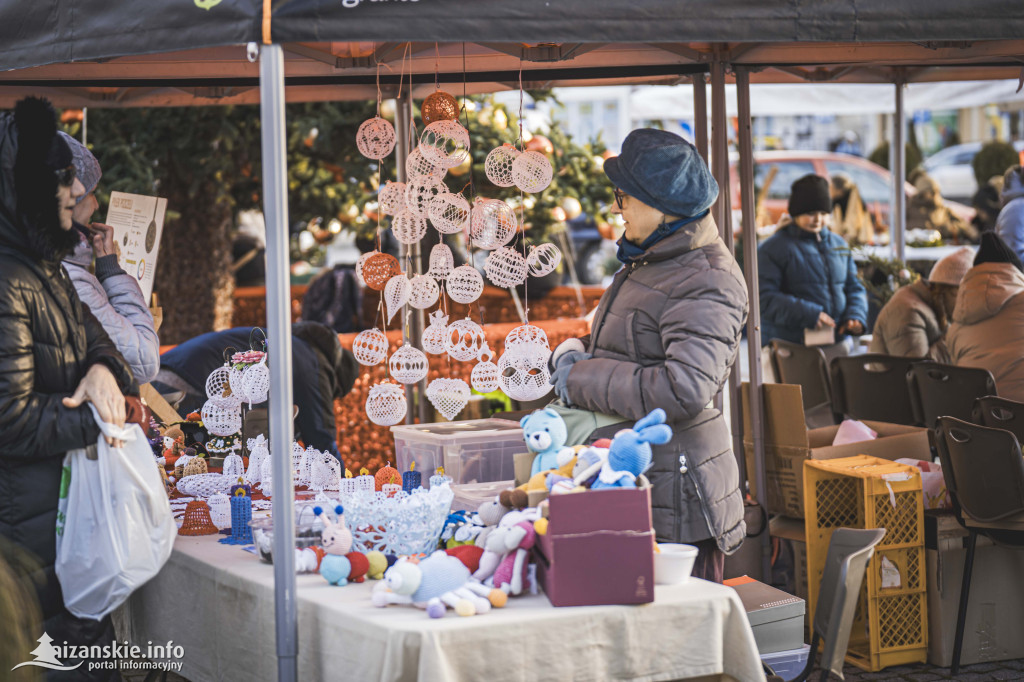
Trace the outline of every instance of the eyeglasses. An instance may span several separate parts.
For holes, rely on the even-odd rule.
[[[624,199],[629,195],[620,189],[616,188],[614,190],[614,196],[615,202],[619,210],[623,210],[624,206]]]
[[[76,170],[74,165],[69,165],[69,166],[54,171],[55,177],[57,182],[60,186],[69,187],[73,184],[76,177]]]

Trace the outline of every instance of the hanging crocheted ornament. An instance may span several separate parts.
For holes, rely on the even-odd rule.
[[[225,363],[225,365],[216,369],[208,376],[205,387],[208,398],[211,402],[224,407],[230,407],[235,406],[241,403],[239,397],[233,394],[230,385],[230,376],[231,372],[229,364]]]
[[[406,168],[407,182],[411,181],[427,176],[433,176],[439,179],[443,178],[447,171],[445,168],[435,165],[425,158],[417,146],[409,154],[406,161]]]
[[[230,369],[229,378],[229,384],[231,389],[232,395],[238,398],[240,404],[243,402],[249,402],[248,389],[248,385],[244,376],[246,366],[235,365]]]
[[[222,470],[223,475],[233,481],[244,475],[245,471],[243,461],[240,455],[233,453],[226,456],[223,463]]]
[[[365,407],[368,416],[373,423],[380,426],[391,426],[399,423],[405,418],[407,410],[407,403],[404,389],[398,384],[386,381],[371,386]]]
[[[438,300],[440,291],[437,282],[431,277],[424,275],[415,275],[411,281],[411,291],[409,299],[409,304],[414,308],[422,310],[431,306]]]
[[[384,215],[395,216],[399,214],[405,207],[405,203],[406,183],[389,181],[378,191],[378,197],[379,209]]]
[[[449,275],[446,282],[446,290],[449,296],[458,303],[467,304],[477,300],[482,293],[484,287],[483,278],[472,266],[462,265],[452,271]]]
[[[437,310],[430,314],[430,322],[428,326],[424,331],[421,338],[422,347],[425,352],[437,355],[441,354],[445,352],[445,339],[447,331],[449,316],[444,314],[441,310]]]
[[[418,148],[427,160],[436,165],[446,169],[458,166],[469,158],[470,142],[469,131],[456,121],[450,120],[441,120],[428,124],[421,135]]]
[[[428,211],[428,216],[432,225],[442,234],[454,234],[463,230],[469,221],[471,212],[469,202],[460,194],[446,192],[437,195],[431,200]]]
[[[443,280],[447,278],[454,268],[454,260],[452,251],[445,243],[440,243],[433,246],[430,255],[427,275],[436,279]]]
[[[444,339],[445,350],[451,358],[460,361],[470,361],[478,358],[481,350],[486,343],[485,333],[480,325],[468,317],[454,322],[448,326]]]
[[[527,324],[514,327],[506,336],[505,341],[505,349],[518,346],[539,346],[548,351],[550,347],[545,331],[538,326]]]
[[[412,384],[418,382],[426,377],[429,367],[429,362],[425,354],[420,350],[409,344],[405,343],[390,356],[389,363],[389,370],[392,378],[403,384]]]
[[[547,357],[524,347],[518,352],[508,348],[499,359],[498,366],[500,387],[509,397],[515,400],[526,401],[535,400],[547,395],[553,387],[549,384],[550,375],[547,368]]]
[[[514,160],[512,167],[512,177],[515,185],[524,192],[531,193],[541,192],[550,185],[553,175],[553,170],[550,162],[544,154],[536,151],[526,151]]]
[[[470,234],[474,245],[479,248],[487,250],[493,250],[508,243],[513,237],[517,229],[517,222],[514,210],[508,204],[501,200],[481,198],[476,201],[472,210]]]
[[[363,269],[366,262],[374,256],[381,252],[374,250],[362,254],[357,261],[355,268],[355,273],[358,280],[365,287],[366,283],[363,277]],[[404,200],[404,194],[403,196],[403,202]]]
[[[251,438],[247,440],[247,445],[249,452],[249,465],[245,475],[245,482],[251,485],[259,482],[262,461],[269,456],[269,443],[263,434],[259,434],[256,438]]]
[[[385,287],[384,295],[387,311],[388,319],[389,323],[394,316],[409,300],[411,292],[411,286],[408,277],[404,274],[399,274],[392,278]]]
[[[470,396],[469,386],[462,379],[438,378],[431,382],[426,389],[426,396],[437,411],[449,421],[458,415],[466,405]]]
[[[460,108],[455,98],[450,94],[446,92],[438,90],[424,99],[421,105],[421,116],[425,125],[442,120],[457,120],[460,113]]]
[[[392,219],[391,225],[392,231],[397,241],[403,244],[414,244],[419,242],[427,232],[427,222],[425,218],[417,215],[407,208]]]
[[[406,210],[421,218],[427,218],[430,205],[433,200],[440,195],[450,193],[443,180],[434,176],[424,176],[408,182],[406,188]]]
[[[202,406],[201,415],[203,425],[210,434],[220,436],[230,436],[240,431],[242,425],[239,405],[231,408],[218,405],[209,400]]]
[[[385,359],[388,348],[388,341],[384,332],[378,329],[368,329],[357,334],[352,343],[352,352],[359,363],[366,366],[375,366]]]
[[[493,392],[499,388],[499,371],[497,366],[493,361],[494,354],[485,342],[478,355],[479,361],[474,367],[471,374],[471,385],[473,389],[479,393],[485,394]]]
[[[367,286],[378,291],[382,291],[390,279],[401,272],[398,260],[389,254],[383,253],[376,253],[364,263],[362,271],[363,280]]]
[[[526,259],[530,275],[537,277],[542,277],[551,273],[557,268],[562,259],[562,255],[559,249],[553,243],[547,243],[537,246],[532,246]]]
[[[246,368],[243,373],[242,378],[245,385],[246,398],[251,409],[254,404],[265,402],[269,398],[270,376],[270,370],[266,363],[266,354],[261,361]]]
[[[496,286],[503,288],[509,288],[517,286],[526,281],[528,268],[525,260],[520,253],[508,247],[502,247],[491,252],[485,260],[485,272],[489,280]]]
[[[510,144],[507,143],[490,151],[487,156],[484,163],[485,174],[489,181],[499,187],[510,187],[514,185],[512,167],[515,160],[521,155],[520,151]]]
[[[358,129],[356,139],[357,148],[363,156],[371,159],[380,160],[391,154],[395,146],[396,137],[394,128],[390,122],[378,116],[364,121]]]

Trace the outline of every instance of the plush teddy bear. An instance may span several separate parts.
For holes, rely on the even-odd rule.
[[[560,415],[552,408],[546,407],[523,418],[520,423],[524,434],[524,439],[529,450],[535,454],[531,469],[531,477],[543,471],[556,469],[568,462],[575,452],[570,448],[564,447],[567,439],[566,425]]]
[[[616,434],[608,451],[608,455],[591,487],[593,489],[620,487],[636,487],[636,479],[650,466],[652,459],[651,444],[664,444],[672,439],[672,430],[666,423],[666,413],[661,408],[657,408],[635,424],[633,428],[621,431]]]

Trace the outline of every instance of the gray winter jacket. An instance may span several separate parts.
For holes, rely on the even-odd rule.
[[[1003,207],[998,216],[994,230],[1019,257],[1024,261],[1024,180],[1019,172],[1008,171],[1005,175],[1004,185],[1000,198]]]
[[[695,542],[714,537],[723,551],[732,554],[745,538],[742,497],[729,429],[720,412],[707,406],[727,379],[731,365],[735,361],[748,308],[746,287],[739,267],[719,237],[713,218],[706,216],[663,239],[619,271],[596,311],[592,334],[583,341],[593,358],[577,362],[572,368],[567,383],[570,402],[579,407],[636,421],[658,406],[665,410],[674,434],[672,442],[654,448],[654,462],[647,475],[652,484],[653,523],[658,540],[670,542]]]
[[[159,340],[155,329],[154,320],[137,282],[119,266],[114,255],[97,259],[95,276],[89,270],[93,251],[82,241],[71,256],[64,259],[63,264],[80,298],[90,309],[130,366],[138,384],[150,382],[155,378],[160,366]]]

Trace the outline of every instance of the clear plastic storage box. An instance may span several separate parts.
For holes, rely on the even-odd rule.
[[[422,485],[429,488],[429,479],[438,467],[444,467],[445,474],[453,479],[454,484],[512,481],[515,477],[514,454],[527,451],[522,430],[518,422],[494,418],[488,419],[416,425],[399,425],[390,427],[395,439],[397,469],[402,472],[408,471],[412,462],[416,462],[416,470],[422,472]]]

